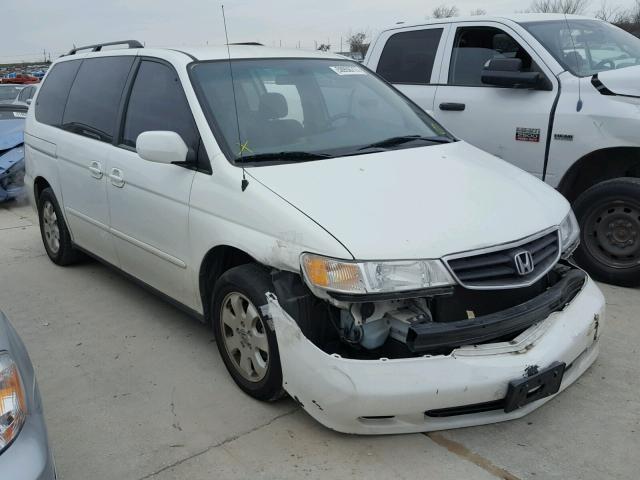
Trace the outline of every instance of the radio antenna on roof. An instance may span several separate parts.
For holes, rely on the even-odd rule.
[[[247,147],[245,142],[243,145],[241,138],[241,134],[239,122],[239,117],[233,70],[231,58],[228,33],[224,8],[224,5],[221,5],[222,14],[224,27],[228,58],[229,69],[232,88],[234,105],[238,135],[238,144],[240,149],[239,154],[241,163],[242,162],[243,152]],[[249,183],[246,177],[244,165],[242,165],[242,176],[241,189],[244,193],[249,184]]]

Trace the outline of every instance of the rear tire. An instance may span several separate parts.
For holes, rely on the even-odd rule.
[[[62,266],[66,266],[76,263],[82,258],[82,254],[77,250],[73,246],[69,232],[55,196],[51,188],[45,188],[40,194],[38,198],[38,206],[39,222],[42,239],[48,257],[56,264]]]
[[[622,286],[631,287],[640,285],[640,179],[624,177],[602,182],[583,192],[574,203],[574,209],[581,228],[581,244],[575,254],[576,261],[595,278],[604,282]]]
[[[272,327],[259,309],[267,303],[265,294],[273,289],[270,275],[264,268],[254,264],[246,264],[231,269],[224,273],[216,283],[212,296],[211,318],[218,349],[228,371],[236,383],[244,392],[258,400],[272,402],[284,396],[282,373],[276,335]]]

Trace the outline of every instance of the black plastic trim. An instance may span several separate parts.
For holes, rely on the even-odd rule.
[[[549,160],[551,144],[551,141],[553,137],[553,130],[555,119],[556,112],[560,97],[561,93],[561,82],[557,78],[557,91],[555,100],[554,100],[549,118],[548,129],[545,147],[544,163],[543,165],[542,180],[545,181],[546,177]]]
[[[454,294],[454,286],[444,286],[425,289],[385,293],[365,294],[350,294],[335,292],[327,292],[330,296],[336,300],[352,303],[357,303],[376,302],[389,300],[406,299],[440,296],[449,296]]]
[[[425,353],[445,348],[455,348],[467,345],[475,345],[485,343],[512,334],[522,331],[548,317],[551,313],[561,310],[575,297],[586,281],[587,277],[583,271],[575,269],[569,272],[557,283],[540,295],[528,301],[505,310],[473,319],[450,322],[434,322],[418,324],[410,327],[407,338],[407,346],[413,353]]]

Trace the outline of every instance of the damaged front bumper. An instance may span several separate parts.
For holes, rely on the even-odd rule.
[[[336,431],[361,434],[386,434],[430,431],[486,424],[522,417],[551,399],[553,395],[534,401],[512,411],[505,404],[509,385],[558,363],[565,363],[565,370],[558,391],[562,391],[582,375],[597,357],[599,332],[604,320],[604,297],[593,281],[588,278],[580,291],[564,309],[552,313],[545,319],[530,327],[512,341],[460,347],[445,355],[426,355],[412,358],[365,360],[343,358],[336,354],[327,354],[306,338],[293,318],[282,308],[274,295],[268,294],[268,309],[277,335],[285,389],[311,415],[322,424]]]

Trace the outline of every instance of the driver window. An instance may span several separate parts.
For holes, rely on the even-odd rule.
[[[483,69],[495,58],[520,58],[522,62],[524,72],[540,71],[539,67],[533,61],[530,55],[510,36],[500,29],[489,27],[465,27],[458,28],[454,42],[449,73],[449,84],[459,86],[486,86],[481,79]]]

